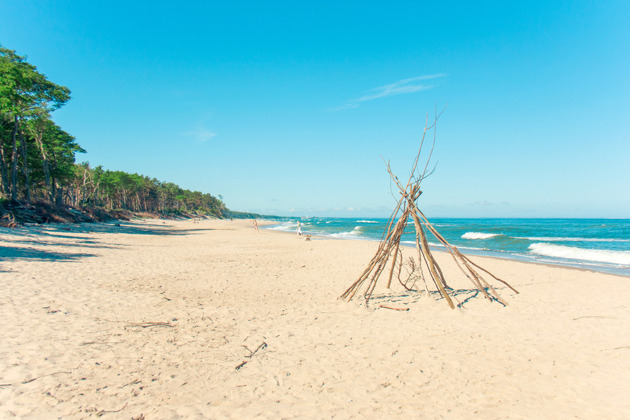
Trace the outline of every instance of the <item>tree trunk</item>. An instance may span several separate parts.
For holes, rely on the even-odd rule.
[[[23,162],[22,166],[25,182],[25,198],[27,202],[31,201],[30,187],[29,170],[28,165],[27,148],[24,133],[20,132],[21,153]]]
[[[3,145],[0,145],[0,164],[1,180],[2,184],[1,187],[1,191],[3,195],[8,196],[10,192],[9,184],[9,178],[7,168],[7,164],[5,156],[4,149]]]
[[[50,171],[48,158],[44,148],[42,138],[44,133],[39,133],[34,136],[37,144],[40,150],[42,157],[42,163],[43,165],[45,182],[50,201],[52,204],[54,195],[52,186],[51,181]]]
[[[83,169],[83,177],[82,184],[80,192],[81,196],[81,206],[85,208],[87,197],[87,187],[86,187],[88,179],[88,169],[84,168]]]
[[[100,179],[99,178],[96,182],[93,193],[93,206],[96,207],[98,206],[99,194]]]
[[[62,206],[63,204],[63,187],[59,185],[56,185],[56,191],[55,204],[58,206]]]
[[[17,201],[17,154],[17,134],[19,123],[18,117],[16,115],[14,118],[14,129],[12,135],[12,156],[11,185],[11,200]]]
[[[56,181],[53,177],[51,180],[50,203],[53,204],[55,203],[56,191]]]

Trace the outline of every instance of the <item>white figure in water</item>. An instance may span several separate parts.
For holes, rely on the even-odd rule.
[[[297,224],[297,235],[300,236],[302,235],[302,231],[300,221],[298,221]]]

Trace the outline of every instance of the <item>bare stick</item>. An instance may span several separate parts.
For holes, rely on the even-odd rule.
[[[400,244],[396,242],[392,264],[386,288],[388,289],[390,288],[393,275],[396,264],[396,260],[398,256],[398,252]]]
[[[116,413],[121,411],[127,407],[128,403],[125,403],[124,406],[117,410],[101,410],[95,414],[99,417],[100,417],[107,413]]]
[[[390,310],[401,311],[409,311],[409,308],[404,308],[392,307],[384,305],[379,305],[379,308],[390,309]]]

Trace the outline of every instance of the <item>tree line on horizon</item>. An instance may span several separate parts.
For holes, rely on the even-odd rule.
[[[87,163],[76,163],[76,154],[86,152],[77,142],[75,138],[60,127],[52,120],[51,113],[63,106],[70,100],[70,89],[52,82],[24,57],[0,45],[0,200],[7,202],[45,202],[60,206],[104,208],[109,210],[122,209],[137,212],[180,213],[201,213],[225,218],[229,212],[222,200],[209,194],[183,189],[174,183],[164,182],[146,176],[119,171],[104,170],[101,166],[92,167]]]

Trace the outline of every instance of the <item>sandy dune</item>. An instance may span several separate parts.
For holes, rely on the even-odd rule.
[[[265,230],[256,233],[247,221],[162,222],[156,220],[110,225],[50,226],[0,230],[0,418],[210,418],[539,418],[630,419],[630,278],[547,266],[480,258],[473,259],[519,289],[520,294],[498,287],[508,307],[462,292],[460,302],[471,296],[462,309],[451,310],[443,301],[405,291],[398,285],[391,290],[379,289],[370,306],[336,299],[361,272],[378,245],[372,242],[327,240],[303,241],[294,235]],[[470,288],[446,256],[441,254],[447,277],[457,275],[452,286]],[[379,308],[381,304],[410,310],[402,311]]]

